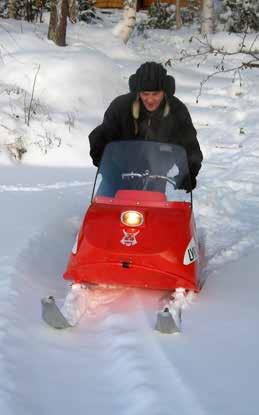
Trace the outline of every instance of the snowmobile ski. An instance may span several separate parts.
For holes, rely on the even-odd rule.
[[[61,312],[58,307],[53,296],[48,296],[50,297],[46,297],[41,300],[42,308],[42,317],[45,322],[50,326],[57,329],[63,329],[71,327],[71,326]]]
[[[171,313],[167,307],[163,311],[159,311],[157,317],[157,321],[154,329],[162,333],[167,334],[179,333],[181,329],[177,326],[175,321]]]
[[[53,296],[46,297],[41,300],[42,310],[42,319],[50,326],[56,329],[64,329],[75,326],[84,314],[87,308],[88,292],[87,286],[83,284],[73,284],[63,303],[62,307],[59,308]]]
[[[194,291],[188,291],[183,288],[176,288],[170,296],[169,300],[164,305],[162,310],[158,312],[157,317],[157,321],[154,329],[162,333],[169,334],[180,333],[182,329],[182,311],[188,307],[192,302],[195,295]]]

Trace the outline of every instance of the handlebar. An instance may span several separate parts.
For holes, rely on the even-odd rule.
[[[173,185],[174,187],[176,184],[175,180],[171,177],[160,175],[153,175],[147,170],[143,173],[137,173],[133,172],[127,173],[122,173],[121,178],[122,176],[122,179],[128,178],[132,178],[132,179],[137,177],[138,178],[153,179],[153,180],[157,179],[161,179],[167,181]]]

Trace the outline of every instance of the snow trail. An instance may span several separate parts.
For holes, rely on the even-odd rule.
[[[193,305],[183,313],[183,333],[179,336],[164,336],[153,331],[156,310],[161,293],[124,289],[113,302],[100,306],[84,317],[77,328],[63,332],[52,330],[41,321],[40,298],[49,294],[59,297],[66,295],[66,287],[61,277],[82,216],[90,198],[95,169],[0,167],[1,216],[0,289],[0,413],[7,415],[105,414],[134,415],[206,415],[257,415],[259,406],[258,390],[258,281],[257,270],[259,239],[259,163],[258,78],[253,71],[248,71],[241,84],[231,81],[231,75],[222,74],[204,86],[199,102],[195,103],[200,83],[212,70],[217,58],[211,57],[197,69],[198,59],[180,63],[175,60],[167,72],[176,78],[176,95],[187,104],[195,124],[204,157],[203,167],[198,178],[198,186],[194,193],[194,204],[199,234],[204,235],[206,247],[206,283]],[[46,24],[33,26],[23,21],[23,34],[19,24],[7,20],[1,23],[10,32],[2,41],[9,50],[4,50],[2,67],[1,102],[1,145],[12,142],[18,137],[30,138],[24,158],[25,163],[90,165],[86,135],[101,121],[105,108],[115,96],[128,90],[127,78],[145,60],[165,61],[177,56],[193,32],[185,28],[177,32],[155,30],[145,38],[138,36],[132,38],[126,47],[110,36],[115,17],[110,15],[108,25],[68,25],[68,48],[60,50],[45,40]],[[30,131],[24,127],[24,97],[22,91],[31,91],[35,65],[42,63],[37,83],[44,114],[36,113]],[[56,133],[63,138],[60,147],[47,147],[43,137],[55,139]],[[1,161],[11,164],[9,157],[1,150]],[[75,126],[69,125],[69,114],[74,116]]]
[[[208,339],[203,339],[201,326],[210,324],[204,322],[203,313],[213,309],[213,298],[218,312],[216,299],[222,295],[222,283],[208,280],[199,298],[199,313],[193,305],[191,312],[184,312],[184,332],[179,336],[164,336],[153,331],[160,293],[126,289],[113,303],[96,308],[96,312],[85,317],[75,329],[61,332],[50,329],[41,321],[40,308],[40,298],[49,294],[59,297],[65,296],[66,288],[61,277],[82,215],[89,201],[91,192],[88,177],[83,170],[77,171],[74,178],[71,170],[64,170],[58,173],[49,168],[45,181],[34,173],[38,170],[29,168],[18,188],[34,189],[39,182],[44,191],[28,191],[2,192],[2,206],[8,206],[10,215],[7,221],[2,217],[2,229],[8,230],[0,264],[4,278],[2,282],[3,291],[0,298],[4,318],[0,330],[2,372],[1,391],[5,413],[24,415],[37,413],[41,415],[57,413],[57,408],[65,415],[75,411],[80,415],[90,411],[97,414],[108,413],[118,413],[124,415],[139,415],[145,413],[153,415],[171,415],[172,409],[185,415],[217,414],[201,391],[195,385],[196,366],[201,365],[200,384],[208,374],[201,359],[200,351],[203,343],[208,343],[208,350],[214,347]],[[221,187],[220,180],[215,179],[215,189],[197,192],[199,207],[199,221],[208,239],[207,244],[209,260],[207,272],[211,275],[214,268],[218,272],[226,262],[250,250],[259,239],[256,232],[251,233],[253,221],[258,220],[257,199],[250,184],[241,186],[229,179],[228,170],[224,169],[226,187]],[[56,175],[63,175],[62,182],[68,186],[55,186],[62,181]],[[18,197],[23,202],[19,204],[19,218],[16,211]],[[245,389],[244,393],[254,399],[253,392]],[[208,351],[203,358],[209,362],[211,358]],[[14,233],[12,225],[13,220],[18,222]],[[247,194],[245,206],[239,202]],[[195,335],[195,330],[202,334],[199,340]],[[242,414],[235,405],[235,414]],[[245,209],[249,209],[249,217],[245,216]],[[70,186],[70,184],[79,182],[80,186]],[[225,398],[223,408],[230,402]],[[207,390],[214,388],[211,381]],[[7,186],[13,187],[11,178]],[[213,294],[209,294],[211,285]],[[216,272],[213,277],[218,280]],[[227,229],[228,237],[224,237]]]
[[[15,267],[5,268],[11,273],[6,283],[6,303],[1,302],[10,322],[2,337],[2,351],[5,362],[4,370],[5,386],[2,390],[10,413],[18,413],[22,415],[51,413],[51,408],[60,408],[64,414],[70,414],[73,409],[80,415],[91,410],[97,414],[104,412],[131,415],[147,413],[152,414],[171,414],[171,408],[174,404],[186,415],[191,413],[191,408],[195,408],[197,415],[203,414],[200,405],[175,368],[161,351],[159,344],[159,334],[153,331],[160,293],[140,290],[125,289],[112,303],[99,306],[82,320],[77,328],[63,332],[52,330],[41,321],[40,308],[40,298],[48,294],[64,296],[66,287],[61,277],[74,237],[77,222],[75,218],[80,216],[85,196],[85,186],[70,186],[68,181],[68,188],[42,185],[44,192],[34,192],[32,186],[27,186],[31,189],[30,198],[26,198],[27,192],[22,192],[24,205],[19,214],[19,219],[27,225],[26,213],[28,209],[37,208],[37,215],[31,218],[30,229],[27,228],[27,239],[21,239],[16,251],[18,254]],[[51,215],[44,215],[46,200],[51,208]],[[17,399],[9,401],[8,396],[15,395]],[[5,270],[3,258],[0,270]],[[158,373],[158,379],[153,377],[153,373]],[[15,198],[20,192],[13,192]],[[3,192],[6,197],[11,193]],[[175,341],[169,338],[169,342]]]

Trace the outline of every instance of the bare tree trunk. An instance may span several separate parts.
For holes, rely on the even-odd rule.
[[[25,16],[24,16],[26,21],[31,22],[33,22],[34,19],[33,6],[31,1],[26,0],[25,5]]]
[[[215,20],[214,7],[214,0],[203,0],[202,7],[201,15],[202,19],[201,30],[202,34],[206,34],[213,33],[214,31]]]
[[[8,14],[9,18],[11,18],[15,19],[16,17],[16,4],[15,6],[16,1],[14,0],[9,0],[8,3]]]
[[[180,0],[176,0],[176,28],[179,29],[182,27],[182,21],[180,9]]]
[[[56,36],[57,18],[57,0],[52,0],[51,3],[50,19],[49,24],[48,35],[48,39],[53,40],[56,44]]]
[[[129,39],[131,34],[133,31],[136,24],[136,15],[137,1],[133,0],[126,0],[124,8],[123,19],[114,29],[114,34],[122,39],[125,44],[127,43]]]
[[[36,0],[36,8],[37,8],[35,16],[35,21],[38,22],[43,23],[43,11],[45,4],[45,0]]]
[[[54,41],[58,46],[66,46],[66,38],[67,20],[68,16],[73,24],[76,20],[76,0],[52,0],[51,7],[50,20],[49,24],[48,37],[49,39]]]

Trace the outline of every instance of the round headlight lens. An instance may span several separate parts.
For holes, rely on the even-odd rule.
[[[134,211],[126,211],[121,214],[121,222],[125,225],[131,227],[136,227],[142,225],[144,221],[144,217],[143,216],[140,212]]]

